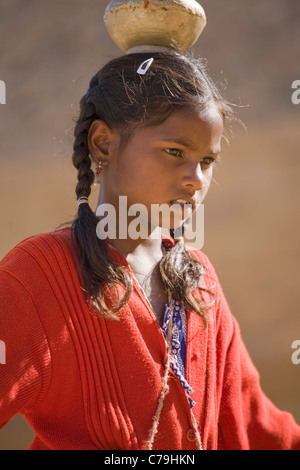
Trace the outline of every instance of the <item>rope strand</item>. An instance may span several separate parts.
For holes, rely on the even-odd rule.
[[[170,318],[167,330],[166,341],[167,351],[167,355],[165,363],[164,372],[162,380],[162,387],[158,402],[157,408],[155,414],[153,418],[153,424],[151,429],[149,433],[147,444],[147,450],[152,450],[154,440],[156,435],[158,431],[158,427],[161,413],[163,408],[165,398],[169,392],[169,387],[168,383],[170,375],[169,375],[172,358],[172,341],[173,319],[173,307],[172,296],[170,291],[168,291],[168,301],[170,309]],[[191,411],[192,424],[195,435],[196,445],[198,450],[203,450],[201,439],[196,420],[192,410]]]
[[[172,297],[170,292],[168,292],[168,300],[171,311],[170,316],[167,332],[166,342],[167,346],[167,355],[165,364],[164,373],[162,380],[162,387],[157,407],[156,412],[153,418],[153,424],[151,429],[149,433],[147,444],[147,450],[152,450],[152,448],[155,436],[157,434],[159,421],[165,398],[169,392],[169,387],[168,383],[169,377],[169,372],[171,363],[172,355],[171,350],[172,346],[171,342],[172,338],[173,318],[173,310]]]
[[[203,450],[201,438],[200,433],[198,429],[197,423],[194,415],[192,409],[191,411],[192,421],[193,429],[195,433],[195,438],[198,451],[199,450]]]

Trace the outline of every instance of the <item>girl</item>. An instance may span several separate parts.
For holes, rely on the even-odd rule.
[[[54,232],[31,237],[18,245],[2,261],[0,267],[0,332],[8,353],[6,363],[1,366],[0,425],[4,426],[15,413],[22,413],[37,434],[30,449],[100,449],[104,450],[175,449],[300,449],[300,429],[290,414],[278,410],[261,391],[258,374],[248,355],[241,338],[238,325],[230,312],[215,272],[206,256],[201,251],[184,244],[183,236],[177,237],[176,230],[186,223],[185,202],[195,211],[203,200],[211,182],[213,169],[220,153],[222,136],[234,116],[231,108],[208,76],[201,61],[170,53],[157,52],[152,54],[130,54],[110,62],[92,78],[89,89],[80,102],[80,115],[76,125],[73,162],[78,171],[77,195],[78,213],[72,225]],[[122,209],[119,196],[126,196],[128,208],[137,203],[147,209],[141,220],[147,227],[147,236],[141,237],[121,236],[119,222]],[[99,215],[89,207],[89,197],[96,172],[100,182],[99,207],[115,208],[116,236],[104,237]],[[165,223],[161,216],[155,225],[150,216],[154,206],[163,204],[176,209],[177,226],[174,217],[169,220],[170,236],[162,235],[161,230]],[[127,230],[134,217],[128,213]]]

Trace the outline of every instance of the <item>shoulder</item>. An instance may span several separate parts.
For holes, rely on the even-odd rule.
[[[49,327],[48,319],[55,319],[55,324],[61,316],[61,311],[67,299],[72,305],[72,295],[78,296],[80,286],[76,263],[72,250],[71,231],[70,228],[52,232],[35,235],[24,240],[14,247],[3,259],[0,263],[0,323],[19,325],[31,325],[35,329],[39,329],[43,324],[43,330],[47,331]]]
[[[70,227],[51,232],[34,235],[27,238],[21,241],[6,254],[0,262],[0,268],[3,269],[11,265],[15,262],[21,263],[27,259],[32,258],[46,257],[53,253],[65,250],[70,250],[72,245],[71,240],[71,230]]]
[[[71,237],[71,229],[68,227],[56,231],[34,235],[23,240],[8,252],[0,262],[0,273],[2,277],[5,275],[18,280],[22,282],[25,287],[33,283],[41,284],[43,279],[47,279],[66,266],[73,266],[75,260]]]
[[[44,234],[34,236],[24,240],[13,248],[3,259],[0,263],[0,325],[1,339],[5,343],[7,358],[5,369],[0,377],[0,384],[3,406],[3,422],[8,421],[15,412],[23,413],[39,405],[46,393],[50,382],[51,372],[51,355],[47,336],[42,317],[49,302],[49,290],[47,282],[47,273],[42,268],[42,257],[39,252],[41,247],[50,237]]]
[[[16,253],[20,250],[26,251],[27,250],[31,250],[35,248],[41,249],[44,247],[48,247],[53,246],[58,244],[63,245],[70,243],[71,239],[71,227],[67,227],[62,229],[55,231],[33,235],[23,240],[13,247],[4,257],[1,262],[2,263],[9,257]]]

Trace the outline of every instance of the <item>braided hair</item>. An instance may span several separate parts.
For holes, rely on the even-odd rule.
[[[88,204],[81,204],[78,208],[78,213],[72,225],[72,238],[74,247],[78,257],[80,275],[82,279],[83,287],[88,302],[92,301],[92,305],[104,318],[118,319],[117,313],[129,299],[132,289],[132,281],[127,271],[121,267],[115,266],[108,254],[106,241],[98,238],[96,232],[98,220]],[[72,158],[73,164],[78,171],[78,182],[76,186],[76,193],[77,199],[84,197],[89,198],[91,191],[91,187],[95,178],[94,173],[91,168],[91,159],[88,147],[87,139],[88,131],[92,122],[99,117],[96,114],[94,103],[88,102],[86,95],[80,101],[81,113],[75,127],[75,139],[73,147],[74,152]],[[103,297],[99,294],[99,288],[102,288],[102,292],[106,292],[104,288],[106,282],[110,283],[113,285],[121,281],[126,287],[126,294],[115,310],[112,310],[107,307]]]

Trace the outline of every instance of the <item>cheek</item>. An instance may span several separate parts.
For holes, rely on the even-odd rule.
[[[161,187],[157,173],[151,166],[146,165],[146,162],[139,163],[130,159],[120,165],[117,170],[117,178],[114,179],[114,185],[116,192],[121,193],[124,195],[128,195],[131,203],[140,202],[144,201],[146,203],[152,200]]]
[[[205,188],[200,192],[200,196],[199,198],[200,202],[198,203],[202,203],[206,196],[209,190],[211,183],[213,175],[213,169],[212,167],[203,173],[205,178],[204,180]]]
[[[162,169],[157,167],[156,165],[150,162],[146,158],[142,161],[138,162],[137,161],[131,162],[131,164],[127,166],[125,164],[123,173],[128,182],[141,190],[145,197],[150,195],[156,191],[158,187],[161,187],[162,180],[164,179]]]
[[[211,183],[213,175],[213,166],[211,166],[205,171],[203,171],[203,174],[205,179],[205,183],[206,187],[209,187]]]

